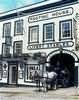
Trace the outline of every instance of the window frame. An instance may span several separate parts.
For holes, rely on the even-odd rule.
[[[18,69],[18,79],[24,79],[24,74],[25,64],[24,63],[20,63],[20,65]]]
[[[11,35],[11,22],[7,22],[9,23],[4,23],[3,26],[3,33],[2,37],[5,38],[3,37],[7,37]],[[6,36],[5,33],[6,33],[5,30],[5,26],[7,25],[10,24],[10,31],[9,35]]]
[[[22,54],[23,46],[23,41],[22,40],[20,41],[14,41],[13,46],[13,52],[14,56],[16,53],[17,55]],[[19,42],[21,42],[22,46],[21,44],[21,53],[14,52],[16,51],[15,48],[15,44]]]
[[[70,20],[64,20],[59,22],[59,40],[66,40],[73,39],[72,36],[72,19],[68,19]],[[63,23],[67,23],[67,22],[71,23],[69,24],[70,28],[69,32],[70,30],[70,36],[68,37],[63,37],[62,29],[62,25]],[[67,32],[67,34],[68,34],[68,33]]]
[[[28,44],[35,43],[39,43],[39,25],[35,25],[33,26],[29,26],[29,31],[28,40]],[[35,28],[33,27],[37,27],[37,40],[33,41],[31,41],[31,35],[32,33],[30,31],[31,28]]]
[[[2,64],[0,64],[1,67],[0,72],[1,72],[0,75],[1,75],[0,80],[2,80],[2,75],[3,71],[2,68]]]
[[[24,23],[23,19],[19,20],[16,20],[14,23],[14,36],[19,35],[23,35],[23,23]],[[22,29],[22,32],[17,32],[17,24],[20,23],[22,24],[22,28],[21,26]]]
[[[8,74],[7,68],[5,71],[3,68],[2,78],[7,78]]]
[[[54,35],[55,31],[54,26],[54,22],[50,23],[43,24],[43,42],[54,41]],[[46,39],[46,34],[44,28],[46,25],[50,25],[51,24],[53,29],[52,32],[52,38],[50,39]],[[45,27],[45,29],[46,29],[46,28]]]
[[[24,71],[24,82],[34,83],[33,82],[35,83],[33,79],[31,79],[30,75],[31,73],[30,72],[34,73],[35,71],[40,72],[42,69],[42,74],[43,72],[42,68],[43,69],[44,68],[39,66],[41,65],[37,64],[26,64]]]
[[[2,56],[6,56],[10,55],[10,46],[8,45],[5,44],[7,43],[2,43]],[[7,45],[9,48],[9,54],[5,53],[4,55],[3,52],[4,44],[6,48]]]

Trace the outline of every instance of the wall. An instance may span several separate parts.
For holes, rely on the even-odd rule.
[[[75,4],[73,5],[62,7],[56,8],[48,10],[49,11],[38,12],[34,14],[27,14],[27,15],[22,17],[18,16],[18,18],[11,19],[0,22],[0,34],[1,32],[0,36],[1,38],[0,39],[0,52],[1,54],[1,49],[2,45],[1,44],[4,43],[5,39],[3,38],[2,37],[3,30],[2,26],[3,28],[3,23],[10,22],[12,23],[11,28],[12,28],[11,31],[12,40],[12,44],[10,52],[13,53],[13,43],[14,41],[18,41],[23,40],[23,53],[29,53],[42,52],[46,52],[48,54],[53,51],[59,48],[53,48],[47,49],[49,48],[45,49],[32,50],[28,50],[27,48],[28,44],[28,33],[29,35],[28,31],[28,27],[30,26],[39,25],[39,30],[40,28],[39,32],[40,30],[39,35],[39,43],[42,44],[43,42],[43,24],[53,22],[55,23],[55,42],[59,42],[59,21],[70,19],[72,19],[72,21],[75,17],[75,15],[78,11],[79,10],[78,7],[79,4]],[[46,13],[62,9],[68,8],[71,7],[73,8],[73,14],[68,16],[64,16],[55,18],[47,19],[49,20],[44,20],[36,22],[30,23],[28,21],[29,16],[36,15],[43,13]],[[14,21],[19,20],[19,19],[23,19],[24,21],[24,23],[23,30],[24,28],[23,35],[20,35],[14,36]],[[74,42],[74,46],[73,47],[65,48],[64,49],[74,50],[75,44]],[[75,33],[73,32],[72,31],[73,40],[71,41],[75,42],[75,41],[74,37]]]

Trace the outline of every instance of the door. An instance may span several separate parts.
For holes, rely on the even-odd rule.
[[[10,65],[9,68],[9,84],[16,84],[17,82],[17,66],[15,65]]]

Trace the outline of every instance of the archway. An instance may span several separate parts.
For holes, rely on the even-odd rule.
[[[73,57],[72,56],[68,54],[62,53],[63,54],[58,54],[53,56],[50,60],[50,70],[54,70],[55,68],[59,67],[57,74],[62,74],[60,73],[62,70],[66,70],[68,75],[67,78],[68,76],[68,81],[69,81],[67,85],[69,86],[73,86],[74,84],[74,61],[75,61]],[[57,65],[58,64],[60,65]],[[60,77],[59,76],[59,78],[60,78]]]
[[[60,72],[63,70],[67,72],[67,76],[66,74],[67,78],[67,80],[66,78],[67,82],[66,85],[69,86],[74,86],[75,84],[75,62],[78,60],[76,55],[74,54],[76,53],[71,52],[71,54],[69,50],[69,53],[67,50],[65,53],[65,49],[63,52],[57,51],[49,54],[47,60],[49,61],[49,65],[48,69],[52,70],[50,71],[55,70],[56,72],[55,68],[56,69],[58,65],[59,69],[57,73],[60,79]],[[60,81],[59,84],[61,83]]]

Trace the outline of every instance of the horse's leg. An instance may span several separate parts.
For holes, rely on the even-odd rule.
[[[46,79],[43,84],[44,92],[47,92],[47,84]]]
[[[38,81],[38,86],[40,92],[40,78]]]
[[[50,85],[50,89],[52,89],[53,85],[51,81]]]
[[[57,89],[57,85],[55,81],[54,88],[55,89]]]
[[[38,87],[38,84],[36,79],[36,87]]]
[[[46,93],[47,89],[47,83],[45,81],[44,86],[44,90]]]
[[[57,89],[57,79],[54,79],[52,83],[53,83],[52,86],[53,84],[53,89]]]

